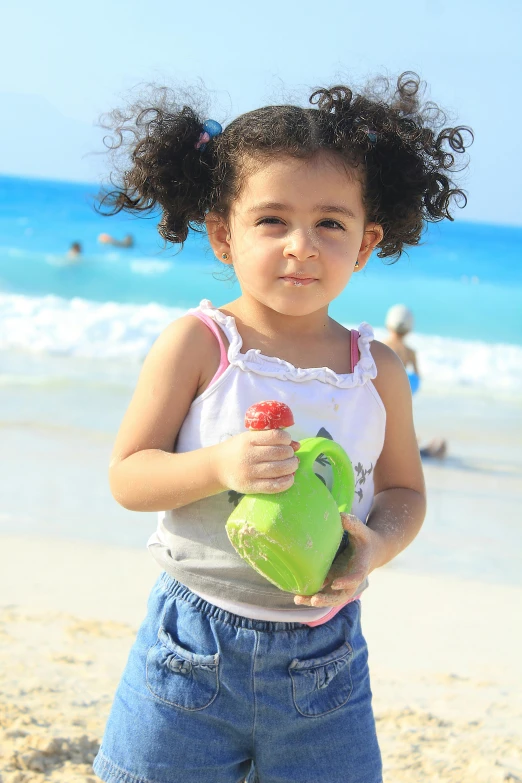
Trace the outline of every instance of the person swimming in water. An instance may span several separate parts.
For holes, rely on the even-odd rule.
[[[389,309],[386,316],[385,323],[389,333],[387,338],[382,341],[391,348],[401,360],[406,369],[412,393],[416,393],[420,386],[420,376],[418,368],[416,352],[405,342],[406,336],[413,330],[414,320],[412,311],[403,304],[396,304]],[[442,459],[447,455],[447,442],[443,439],[434,439],[422,447],[419,443],[421,457],[431,457]]]
[[[67,254],[67,260],[75,262],[79,260],[82,253],[82,247],[79,242],[75,241],[71,245]]]
[[[112,245],[116,247],[126,248],[130,248],[134,246],[134,240],[131,234],[127,234],[122,240],[118,240],[106,233],[103,233],[98,236],[98,242],[102,244],[108,244]]]

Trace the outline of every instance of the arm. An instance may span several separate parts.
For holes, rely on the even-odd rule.
[[[352,515],[342,515],[344,528],[349,534],[349,546],[335,561],[328,577],[328,583],[321,592],[312,597],[298,596],[294,601],[300,605],[321,606],[333,606],[344,603],[354,596],[356,589],[373,570],[386,564],[408,546],[418,533],[424,519],[426,504],[423,474],[412,418],[411,394],[407,377],[401,361],[392,350],[379,343],[374,343],[371,348],[379,371],[375,385],[386,408],[387,416],[384,446],[375,468],[375,492],[374,501],[366,525]]]
[[[206,388],[219,364],[219,350],[214,335],[197,319],[189,316],[172,323],[156,341],[144,363],[136,389],[117,436],[109,468],[109,479],[113,497],[126,508],[138,511],[155,511],[177,508],[228,489],[244,492],[278,492],[291,486],[297,465],[289,434],[281,430],[256,433],[246,432],[217,445],[177,454],[173,453],[178,433],[194,398]]]
[[[414,373],[420,378],[419,370],[418,370],[416,353],[413,349],[409,349],[409,360],[413,368]]]
[[[411,393],[407,377],[401,362],[392,351],[377,343],[373,352],[379,370],[375,385],[386,409],[386,429],[384,445],[375,469],[375,491],[374,502],[367,521],[368,528],[379,535],[379,544],[372,559],[372,570],[385,564],[395,557],[413,541],[423,523],[426,509],[426,497],[423,473],[413,421]]]

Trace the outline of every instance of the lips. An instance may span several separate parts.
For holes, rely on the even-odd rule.
[[[284,276],[280,278],[282,280],[296,286],[304,286],[309,285],[314,282],[316,282],[316,278],[310,277],[300,276],[302,275],[296,276],[292,276]]]

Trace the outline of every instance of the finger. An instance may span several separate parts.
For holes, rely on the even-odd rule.
[[[359,540],[362,538],[366,538],[367,532],[367,527],[359,518],[354,515],[341,513],[341,522],[344,531],[348,533],[348,539]]]
[[[295,595],[294,598],[294,603],[297,605],[307,606],[311,606],[311,596]]]
[[[345,513],[341,513],[341,520],[343,529],[349,533],[355,533],[360,532],[361,526],[365,527],[363,522],[356,516],[352,514]]]
[[[254,445],[283,445],[290,446],[292,439],[290,434],[286,431],[282,429],[275,429],[271,430],[251,431],[251,443]]]
[[[345,593],[332,595],[326,595],[318,594],[311,599],[311,607],[318,608],[341,606],[347,603],[351,599],[353,594],[346,591]]]
[[[368,575],[369,572],[367,556],[359,557],[355,556],[350,562],[344,572],[333,574],[330,584],[329,589],[336,591],[340,589],[354,589],[362,583]]]
[[[260,446],[255,449],[255,460],[258,462],[264,462],[279,461],[294,458],[298,459],[290,445],[277,445],[273,446]]]
[[[349,601],[355,594],[355,588],[339,592],[332,593],[325,591],[321,591],[315,594],[306,596],[304,595],[294,595],[294,602],[296,605],[300,605],[318,608],[324,606],[334,606],[341,605]]]
[[[258,463],[251,469],[256,479],[269,479],[292,475],[296,472],[299,464],[296,457],[294,457],[282,461],[272,462],[264,462]]]
[[[311,599],[311,606],[315,607],[330,606],[338,606],[346,603],[353,598],[355,594],[354,589],[350,589],[333,593],[327,592],[320,592],[310,597]]]
[[[275,494],[284,491],[292,486],[294,482],[294,474],[277,478],[265,479],[257,480],[252,483],[252,488],[248,494]]]
[[[308,596],[296,595],[294,598],[294,604],[302,606],[308,606],[314,608],[330,607],[342,605],[348,602],[353,596],[353,594],[346,591],[345,593],[332,595],[320,593],[315,594],[312,596]]]
[[[343,591],[350,591],[353,593],[364,580],[367,575],[362,571],[358,573],[352,574],[348,577],[340,577],[335,579],[330,586],[331,590],[336,592]]]

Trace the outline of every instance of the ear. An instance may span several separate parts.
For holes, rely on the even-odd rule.
[[[222,216],[214,212],[207,214],[205,219],[207,232],[210,244],[216,257],[219,261],[228,265],[232,265],[232,260],[230,244],[230,234],[228,226]]]
[[[354,271],[360,271],[364,268],[376,246],[382,241],[384,233],[381,225],[377,223],[368,223],[365,227],[364,233],[360,249],[357,258],[358,266]]]

